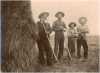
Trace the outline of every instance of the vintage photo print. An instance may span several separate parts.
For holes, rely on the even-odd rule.
[[[60,73],[64,72],[68,73],[72,72],[75,73],[79,72],[85,73],[90,72],[95,73],[99,73],[99,54],[100,56],[99,51],[100,47],[99,45],[100,39],[99,41],[100,36],[99,31],[99,0],[1,0],[0,3],[1,10],[0,15],[0,28],[1,26],[0,33],[0,42],[1,40],[0,47],[0,64],[1,72],[46,72],[44,73],[51,72],[60,72]]]

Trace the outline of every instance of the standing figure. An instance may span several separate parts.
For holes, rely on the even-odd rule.
[[[86,34],[89,33],[88,27],[85,25],[87,23],[87,19],[84,17],[80,17],[79,20],[80,26],[76,29],[78,29],[79,37],[77,41],[77,55],[79,59],[81,56],[80,52],[81,48],[82,45],[84,49],[84,56],[83,60],[86,60],[88,57],[88,46],[86,38]]]
[[[40,21],[37,22],[38,36],[37,43],[39,50],[39,63],[43,65],[47,64],[48,65],[52,65],[52,49],[50,45],[50,43],[48,39],[49,32],[50,28],[48,23],[44,22],[46,21],[48,16],[49,16],[49,13],[48,12],[44,12],[40,14],[39,17]]]
[[[54,51],[59,60],[60,60],[63,55],[64,45],[64,33],[66,26],[64,22],[62,20],[63,16],[64,18],[64,13],[62,12],[57,12],[55,15],[55,16],[57,19],[53,24],[53,30],[55,33],[55,44]]]
[[[75,40],[77,36],[76,32],[77,34],[77,30],[75,29],[76,25],[76,23],[72,22],[69,24],[68,35],[68,48],[70,52],[72,57],[75,56]]]

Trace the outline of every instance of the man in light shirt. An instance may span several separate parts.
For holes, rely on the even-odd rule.
[[[68,37],[68,47],[72,57],[76,56],[75,55],[75,38],[77,37],[76,34],[77,33],[75,27],[76,29],[76,23],[75,22],[71,22],[68,26],[69,26],[68,33],[67,31]]]
[[[87,21],[86,17],[80,17],[79,20],[80,25],[79,26],[77,29],[77,30],[79,34],[79,38],[77,40],[77,55],[79,59],[81,56],[80,52],[81,48],[82,45],[84,49],[84,59],[83,57],[84,60],[88,58],[88,46],[86,38],[86,34],[90,32],[89,31],[87,25],[86,26]]]
[[[55,53],[59,60],[61,60],[62,56],[63,56],[64,44],[64,32],[66,28],[66,26],[62,19],[64,17],[64,13],[62,12],[57,12],[55,15],[55,17],[58,19],[53,23],[53,27],[52,28],[55,33],[55,45],[54,49]]]

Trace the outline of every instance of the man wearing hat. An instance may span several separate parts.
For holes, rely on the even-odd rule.
[[[82,45],[84,49],[84,56],[83,60],[86,60],[88,57],[88,47],[86,38],[86,34],[90,32],[89,31],[87,25],[84,25],[88,22],[87,21],[86,17],[80,17],[79,20],[80,26],[78,27],[79,37],[77,41],[77,55],[79,59],[81,56],[80,52],[81,48]]]
[[[38,36],[37,44],[39,49],[39,63],[43,65],[47,64],[48,65],[52,65],[52,52],[50,44],[48,40],[48,36],[46,36],[50,33],[49,29],[50,30],[49,24],[46,22],[44,21],[46,21],[48,16],[49,16],[49,13],[48,12],[44,12],[40,14],[39,17],[40,21],[37,22]]]
[[[66,26],[64,22],[62,20],[63,16],[64,18],[64,13],[62,12],[57,12],[55,15],[55,16],[57,19],[53,24],[53,28],[52,26],[54,33],[55,31],[55,45],[54,49],[55,53],[59,60],[60,60],[63,55],[64,45],[64,33]]]
[[[75,55],[75,39],[77,36],[76,32],[77,34],[76,23],[75,22],[71,22],[69,25],[68,34],[68,48],[70,51],[72,57],[76,56]]]

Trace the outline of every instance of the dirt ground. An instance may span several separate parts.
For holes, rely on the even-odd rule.
[[[98,43],[98,37],[94,36],[96,37],[91,36],[93,37],[89,37],[88,40],[89,50],[89,54],[88,59],[84,62],[79,59],[78,59],[74,57],[73,59],[72,57],[72,61],[69,61],[67,57],[67,53],[68,52],[64,51],[64,56],[61,62],[57,63],[52,66],[47,67],[49,66],[41,66],[37,64],[36,65],[34,68],[35,71],[38,72],[98,72],[99,70],[99,43],[98,45],[99,41]],[[54,44],[53,42],[52,44]],[[83,50],[82,51],[83,53]]]

